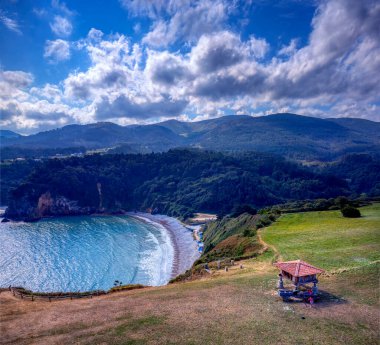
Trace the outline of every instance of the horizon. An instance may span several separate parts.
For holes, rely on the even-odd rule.
[[[199,120],[189,120],[169,119],[162,121],[152,123],[130,124],[121,125],[111,121],[102,121],[87,123],[86,124],[76,123],[69,124],[54,128],[39,131],[26,134],[12,130],[0,128],[0,131],[9,131],[22,136],[28,136],[35,135],[40,133],[52,131],[61,129],[70,126],[83,126],[101,124],[112,124],[123,127],[134,126],[141,126],[158,125],[165,122],[170,121],[175,121],[183,123],[193,123],[206,121],[211,120],[216,120],[221,118],[238,116],[243,117],[260,118],[273,116],[290,115],[312,118],[321,120],[340,119],[345,119],[360,120],[379,123],[380,121],[359,118],[347,117],[334,117],[324,118],[313,116],[309,116],[300,114],[288,113],[274,113],[266,115],[254,116],[245,114],[237,115],[225,115],[218,117],[214,117],[209,119]]]
[[[211,1],[149,1],[113,0],[105,6],[99,1],[92,1],[90,12],[86,4],[73,1],[43,0],[22,2],[6,0],[0,5],[0,44],[5,48],[0,53],[0,128],[26,134],[32,134],[73,124],[111,122],[121,125],[157,123],[172,119],[188,122],[205,120],[230,115],[262,116],[278,113],[291,113],[320,118],[359,118],[380,122],[380,87],[378,56],[380,49],[380,33],[376,24],[380,21],[380,6],[376,1],[310,0],[301,2],[290,0],[248,2],[223,0]]]

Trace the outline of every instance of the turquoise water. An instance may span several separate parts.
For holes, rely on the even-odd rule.
[[[87,217],[68,217],[53,219],[45,219],[35,223],[0,223],[0,286],[5,287],[10,285],[23,287],[37,291],[49,292],[54,291],[85,291],[97,289],[108,289],[113,286],[115,280],[121,281],[125,284],[138,283],[146,285],[162,285],[167,283],[172,273],[172,266],[174,253],[170,238],[165,230],[157,224],[144,222],[129,216],[91,216]]]

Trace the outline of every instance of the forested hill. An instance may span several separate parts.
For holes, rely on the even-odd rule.
[[[157,209],[156,211],[170,215],[185,217],[196,211],[223,213],[229,212],[235,205],[249,204],[255,207],[261,207],[291,200],[335,197],[349,193],[348,187],[345,181],[335,177],[314,173],[307,169],[270,154],[248,153],[229,155],[213,152],[175,149],[165,153],[128,155],[93,155],[82,158],[54,159],[39,163],[27,180],[11,191],[7,214],[8,218],[30,218],[49,215],[98,212],[100,208],[105,211]]]
[[[115,152],[136,153],[163,152],[172,148],[185,147],[192,147],[222,151],[253,151],[273,153],[297,160],[334,160],[348,153],[375,153],[380,151],[380,123],[358,119],[322,119],[292,114],[276,114],[262,117],[240,116],[227,116],[215,119],[196,122],[181,122],[173,120],[151,125],[118,126],[112,123],[98,123],[86,125],[71,125],[58,129],[27,136],[11,138],[4,138],[1,142],[2,153],[8,157],[19,157],[25,150],[25,155],[34,156],[32,150],[36,150],[35,155],[39,155],[43,153],[42,149],[56,149],[81,147],[85,149],[102,148],[115,148]]]

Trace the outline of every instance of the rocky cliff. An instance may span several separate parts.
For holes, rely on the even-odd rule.
[[[49,191],[39,196],[37,203],[34,203],[25,197],[13,200],[10,204],[5,213],[5,218],[16,220],[33,221],[44,217],[53,216],[80,215],[84,215],[97,212],[96,208],[78,206],[78,202],[70,200],[62,196],[53,196]]]

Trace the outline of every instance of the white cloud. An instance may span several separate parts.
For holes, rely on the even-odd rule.
[[[144,37],[143,42],[151,46],[156,47],[166,46],[177,41],[190,42],[194,42],[205,33],[209,33],[221,30],[223,24],[227,18],[228,6],[224,1],[218,0],[213,1],[208,0],[203,1],[189,2],[188,1],[180,2],[171,2],[167,8],[168,20],[158,20],[154,23],[151,31]],[[154,13],[163,10],[161,6],[153,10],[149,9],[149,13]]]
[[[34,129],[54,127],[68,123],[73,122],[76,114],[80,112],[80,110],[61,103],[60,100],[58,87],[48,84],[44,87],[40,89],[35,87],[30,88],[34,79],[31,74],[20,71],[0,71],[0,126],[9,127],[15,129],[20,129],[26,133]]]
[[[67,6],[65,2],[62,2],[58,0],[52,0],[51,4],[52,8],[66,15],[67,16],[72,16],[76,13],[74,11],[70,10]]]
[[[284,46],[279,50],[278,55],[289,56],[293,55],[297,50],[298,39],[292,39],[289,44],[289,45]]]
[[[264,39],[255,38],[254,36],[251,36],[248,43],[249,43],[251,54],[258,59],[261,59],[265,57],[265,56],[268,52],[270,48],[268,42]]]
[[[56,16],[55,16],[53,21],[50,25],[52,31],[58,36],[66,37],[70,35],[71,35],[73,27],[69,19],[66,18],[59,15],[58,15]]]
[[[100,41],[104,35],[103,32],[92,27],[87,36],[90,40],[96,41]]]
[[[156,121],[163,118],[198,119],[223,115],[225,111],[238,114],[264,115],[273,112],[289,111],[307,115],[332,117],[337,116],[355,116],[379,120],[380,68],[380,32],[377,24],[380,20],[380,5],[374,1],[334,0],[321,3],[312,22],[312,30],[307,44],[299,48],[296,40],[291,40],[288,45],[280,48],[271,60],[267,57],[271,48],[265,39],[252,36],[245,39],[231,29],[223,28],[229,10],[223,1],[214,2],[216,7],[221,6],[223,14],[207,13],[206,8],[211,11],[211,2],[154,2],[141,0],[136,2],[123,1],[130,10],[144,13],[155,21],[152,30],[144,40],[149,46],[141,42],[132,45],[127,37],[119,34],[107,35],[97,29],[91,29],[86,38],[75,43],[78,49],[82,49],[88,54],[91,64],[87,70],[73,71],[59,85],[31,86],[33,80],[32,75],[18,71],[1,72],[0,85],[0,106],[3,116],[21,126],[50,126],[54,123],[91,122],[108,119],[123,123]],[[70,51],[65,50],[64,40],[57,40],[46,46],[46,58],[58,60],[66,58]],[[162,48],[178,40],[191,42],[185,53]],[[200,27],[188,28],[183,21],[193,17],[190,13],[199,13]],[[215,18],[216,25],[208,32],[203,32],[209,22],[208,18]],[[158,44],[150,45],[148,37],[154,38],[152,33],[163,38]],[[159,20],[164,12],[166,20]],[[179,14],[179,8],[186,10]]]
[[[18,34],[22,34],[19,23],[16,20],[11,18],[7,16],[5,12],[3,12],[0,8],[0,22],[11,31],[12,31]]]
[[[44,53],[44,57],[48,59],[51,62],[58,62],[68,60],[70,57],[70,46],[69,42],[66,41],[61,39],[56,39],[58,40],[50,41],[51,40],[46,41]]]

